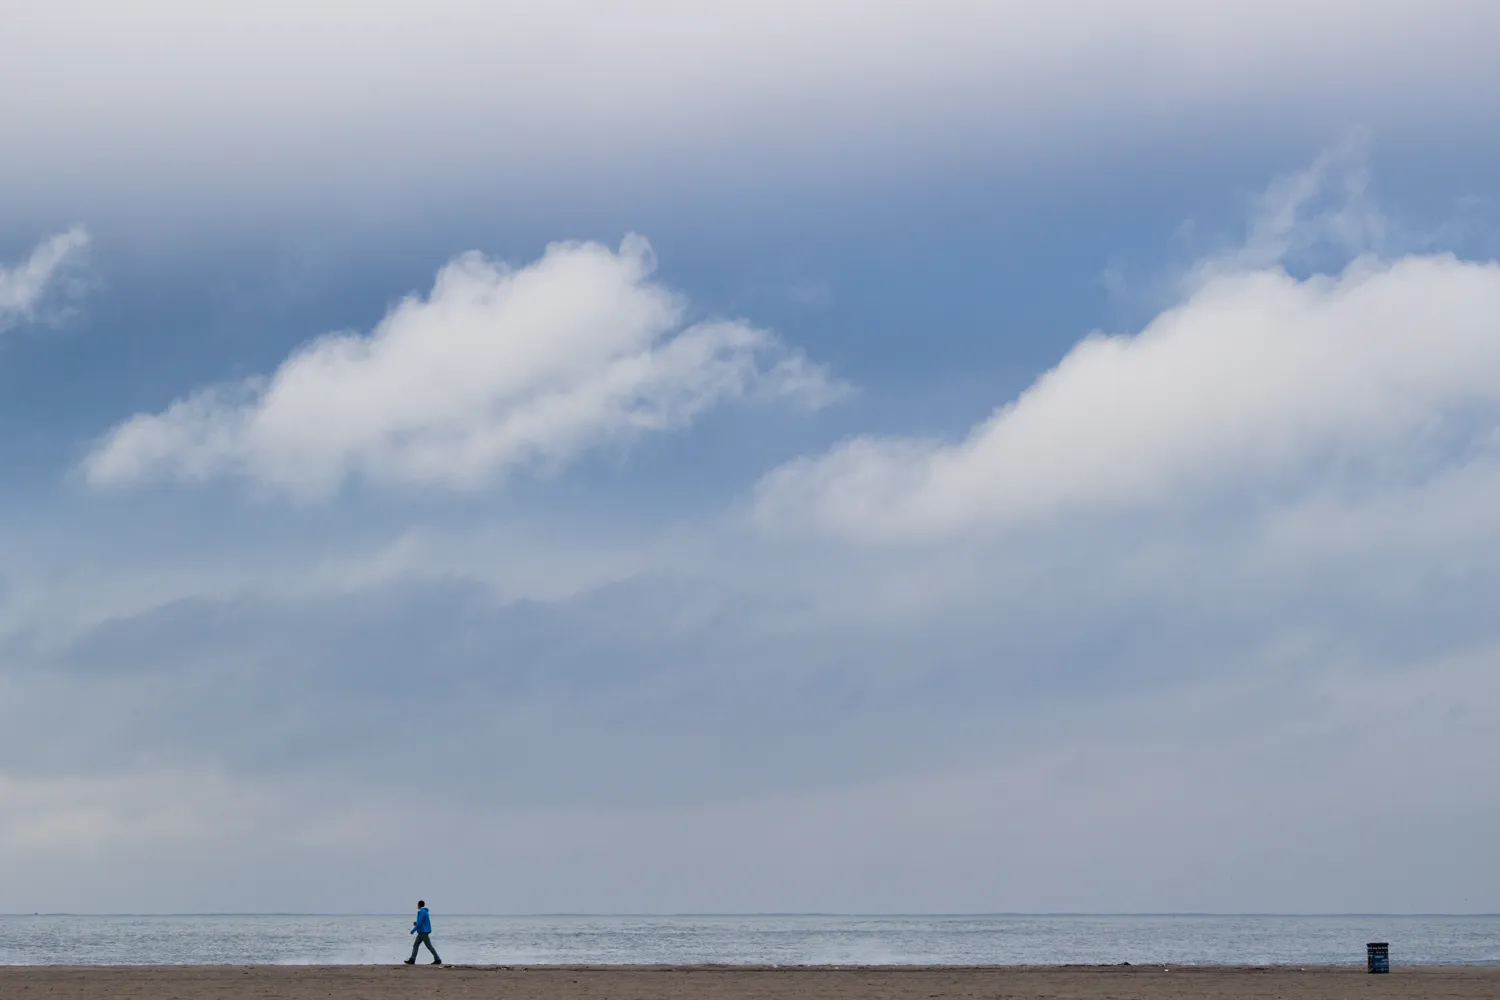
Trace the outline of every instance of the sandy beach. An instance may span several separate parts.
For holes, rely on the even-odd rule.
[[[1492,998],[1500,996],[1500,968],[1456,967],[1395,968],[1390,975],[1373,976],[1354,968],[1240,968],[1084,967],[1016,968],[932,967],[790,968],[663,967],[285,966],[179,967],[0,967],[0,997],[10,1000],[49,998],[148,998],[152,1000],[248,1000],[252,998],[360,1000],[435,998],[502,998],[520,1000],[711,998],[715,1000],[777,1000],[781,998],[876,998],[880,1000],[935,1000],[941,998],[999,1000],[1172,1000],[1176,998],[1319,1000],[1338,998]]]

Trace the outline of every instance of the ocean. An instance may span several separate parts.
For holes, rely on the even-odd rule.
[[[865,916],[821,915],[669,916],[499,916],[449,915],[434,913],[434,943],[449,964],[749,964],[790,965],[971,964],[1348,965],[1364,963],[1366,941],[1390,941],[1392,964],[1500,964],[1500,916],[953,915]],[[359,964],[399,962],[409,953],[411,915],[0,915],[0,964]]]

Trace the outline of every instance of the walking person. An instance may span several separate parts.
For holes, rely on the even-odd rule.
[[[442,961],[431,943],[430,936],[432,928],[430,914],[424,901],[418,900],[416,919],[410,932],[416,935],[411,955],[403,964],[414,965],[420,946],[425,945],[433,958],[431,965],[443,965]]]

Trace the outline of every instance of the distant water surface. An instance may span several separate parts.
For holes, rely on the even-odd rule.
[[[449,964],[1028,964],[1363,964],[1367,941],[1390,941],[1392,964],[1500,964],[1500,916],[1022,916],[459,916],[434,913],[434,943]],[[234,915],[176,916],[0,916],[0,964],[356,964],[397,962],[409,954],[409,915],[386,916]]]

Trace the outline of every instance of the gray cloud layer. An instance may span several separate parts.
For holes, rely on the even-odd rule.
[[[1178,0],[1052,4],[958,0],[871,4],[845,0],[810,5],[789,0],[697,5],[670,2],[465,3],[400,0],[382,4],[230,2],[64,0],[7,11],[0,22],[0,92],[27,95],[7,109],[6,139],[33,154],[8,160],[0,174],[44,189],[60,183],[169,188],[179,197],[251,176],[260,191],[279,185],[356,188],[417,176],[430,185],[569,175],[604,154],[617,172],[649,161],[652,172],[706,160],[719,168],[835,159],[863,174],[919,150],[978,141],[1015,148],[1042,139],[1126,136],[1195,114],[1210,119],[1271,111],[1282,121],[1336,117],[1430,119],[1434,106],[1481,121],[1492,113],[1499,74],[1487,41],[1500,31],[1500,10],[1483,0],[1238,0],[1207,5]]]

